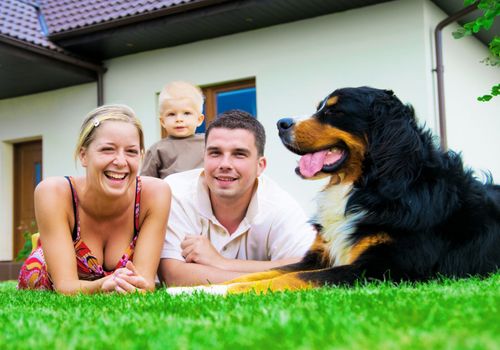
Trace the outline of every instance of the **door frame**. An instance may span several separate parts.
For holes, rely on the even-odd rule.
[[[13,259],[15,259],[19,251],[24,245],[25,240],[19,234],[27,230],[31,232],[36,231],[36,222],[35,227],[31,227],[35,220],[34,214],[33,193],[30,189],[28,192],[23,191],[23,185],[27,182],[29,188],[31,180],[35,183],[36,179],[39,183],[43,178],[43,144],[42,140],[32,140],[28,141],[15,143],[13,146],[13,192],[13,203],[12,250]],[[26,167],[31,168],[30,160],[33,160],[33,154],[35,154],[35,160],[39,160],[40,166],[40,178],[34,179],[35,173],[26,173]],[[27,227],[16,226],[21,224],[26,210],[31,213],[33,220],[28,223],[23,224]],[[31,177],[25,179],[26,174]],[[26,161],[26,156],[31,156]],[[23,198],[20,196],[29,196]]]
[[[0,200],[0,261],[11,261],[14,257],[12,256],[13,248],[13,216],[13,148],[14,142],[4,141],[0,143]]]

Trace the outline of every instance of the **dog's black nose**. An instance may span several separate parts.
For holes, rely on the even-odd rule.
[[[290,118],[282,118],[277,122],[277,126],[279,131],[285,131],[291,128],[295,123],[294,119]]]

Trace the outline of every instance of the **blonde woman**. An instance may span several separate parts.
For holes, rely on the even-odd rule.
[[[35,212],[40,234],[40,238],[34,250],[21,269],[18,288],[54,290],[64,294],[110,292],[115,291],[123,293],[154,290],[154,281],[158,265],[170,207],[171,193],[168,184],[160,179],[137,176],[140,163],[144,150],[143,132],[140,122],[129,107],[121,105],[108,105],[97,108],[88,114],[82,125],[75,155],[86,170],[86,175],[78,177],[54,177],[43,180],[35,189]]]

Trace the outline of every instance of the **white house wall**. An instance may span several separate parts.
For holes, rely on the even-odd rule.
[[[294,173],[298,157],[285,150],[277,137],[276,122],[280,117],[306,115],[313,112],[318,101],[336,88],[363,85],[393,89],[403,101],[412,103],[420,120],[436,131],[437,126],[433,64],[432,29],[446,15],[428,1],[402,0],[199,42],[112,59],[106,62],[108,69],[104,81],[105,103],[126,103],[135,110],[143,122],[147,147],[160,138],[160,129],[156,113],[156,95],[167,81],[181,79],[204,85],[255,77],[257,90],[257,113],[267,132],[266,152],[269,164],[266,173],[276,180],[296,198],[311,215],[314,211],[314,195],[324,183],[299,179]],[[72,153],[80,123],[86,113],[96,105],[95,83],[55,91],[0,101],[0,167],[0,260],[10,260],[12,247],[12,141],[37,136],[43,136],[44,176],[83,174],[75,169]],[[477,104],[474,99],[483,86],[493,86],[491,75],[482,64],[474,65],[475,57],[486,56],[487,49],[473,38],[454,41],[445,30],[445,59],[449,138],[449,145],[463,152],[468,163],[481,169],[490,168],[496,177],[500,179],[500,166],[493,150],[499,149],[500,141],[493,137],[499,121],[494,104]]]
[[[500,96],[488,102],[477,102],[477,97],[489,93],[492,86],[500,83],[500,68],[488,66],[480,62],[489,54],[486,46],[473,37],[467,37],[456,40],[452,38],[452,32],[459,27],[455,24],[451,24],[443,29],[443,55],[445,99],[448,147],[453,150],[462,153],[465,164],[475,170],[478,176],[482,178],[481,172],[488,170],[493,174],[496,183],[500,183],[500,158],[498,154],[500,147]],[[436,24],[443,19],[442,13],[430,2],[427,15]],[[431,27],[430,35],[433,35],[435,24]]]

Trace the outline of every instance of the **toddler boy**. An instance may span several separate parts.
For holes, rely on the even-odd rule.
[[[146,153],[141,171],[141,175],[164,178],[168,175],[179,172],[203,167],[204,141],[204,134],[195,134],[195,130],[205,120],[202,113],[203,101],[203,94],[199,88],[189,83],[181,81],[174,81],[165,86],[159,96],[159,105],[160,123],[167,133],[167,137],[162,139],[151,146]]]

